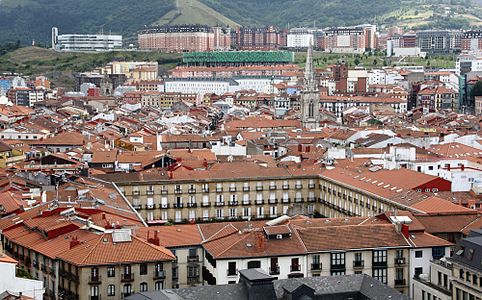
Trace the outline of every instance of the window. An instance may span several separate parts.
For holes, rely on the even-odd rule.
[[[92,286],[91,289],[91,296],[95,296],[93,297],[99,296],[99,286]]]
[[[162,290],[163,288],[163,282],[161,281],[156,281],[155,284],[155,288],[156,292],[158,290]]]
[[[228,276],[235,276],[237,274],[236,263],[237,262],[228,262]]]
[[[148,291],[148,286],[146,282],[144,282],[140,284],[140,292],[144,292]]]
[[[292,272],[296,271],[300,271],[299,258],[292,258],[291,261],[291,270]]]
[[[395,280],[399,281],[404,279],[404,269],[402,268],[397,268],[395,272]]]
[[[373,262],[376,263],[386,263],[387,261],[387,251],[385,250],[374,250],[373,253]]]
[[[259,268],[261,267],[261,262],[259,261],[249,261],[247,265],[248,269]]]
[[[356,262],[361,262],[362,260],[362,253],[360,252],[356,252],[354,255],[355,258],[354,258]]]
[[[115,277],[115,267],[108,267],[107,270],[107,276],[110,277]]]
[[[123,287],[123,292],[124,296],[128,296],[131,295],[132,291],[132,287],[131,284],[125,284]]]
[[[418,278],[420,274],[424,273],[423,272],[423,268],[422,267],[418,267],[414,269],[414,272],[415,278]]]
[[[372,277],[380,281],[381,282],[386,284],[387,282],[387,270],[386,268],[383,268],[379,269],[373,269],[373,275]]]
[[[141,263],[140,266],[140,275],[146,275],[147,273],[147,264],[145,263]]]
[[[332,266],[336,266],[345,265],[345,253],[332,253],[331,256],[331,264]]]
[[[115,285],[111,285],[113,284],[109,285],[108,286],[107,291],[107,295],[110,296],[115,296]]]
[[[423,256],[423,251],[419,250],[415,251],[415,257],[418,258],[422,258]]]

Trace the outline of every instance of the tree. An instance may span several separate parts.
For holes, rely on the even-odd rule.
[[[376,58],[375,60],[374,58],[373,62],[373,66],[377,66],[377,62],[378,63]]]
[[[359,58],[355,58],[354,61],[354,63],[357,67],[360,63],[360,62]]]

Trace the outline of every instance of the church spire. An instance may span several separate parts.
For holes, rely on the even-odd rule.
[[[310,43],[308,47],[306,61],[304,79],[305,89],[314,90],[315,88],[315,82],[314,77],[315,77],[314,73],[313,54],[313,50],[312,43],[310,40]]]

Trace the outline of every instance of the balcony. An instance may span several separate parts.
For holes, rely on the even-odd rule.
[[[174,192],[176,194],[182,194],[182,189],[175,189]]]
[[[263,191],[263,186],[256,186],[256,191]]]
[[[121,282],[130,282],[134,281],[134,274],[132,273],[123,273],[125,274],[121,274]]]
[[[175,203],[174,206],[174,208],[183,208],[183,203]]]
[[[142,205],[140,204],[135,204],[134,203],[133,208],[137,210],[141,210],[142,209]]]
[[[398,258],[395,258],[394,260],[394,264],[398,266],[401,266],[406,264],[406,258],[402,257]]]
[[[237,276],[238,270],[239,269],[227,269],[227,276]]]
[[[167,195],[168,194],[168,190],[161,190],[161,194],[163,195]]]
[[[151,210],[156,208],[156,205],[154,204],[149,204],[144,207],[148,210]]]
[[[148,195],[154,195],[154,190],[147,190],[146,193]]]
[[[303,202],[304,198],[300,197],[298,198],[296,198],[294,199],[296,203],[298,203]]]
[[[189,203],[186,205],[190,208],[194,208],[197,207],[197,203],[193,203],[195,202],[191,203]]]
[[[163,203],[165,204],[161,204],[160,207],[162,209],[167,209],[171,206],[167,203]]]
[[[269,188],[269,190],[276,190],[277,188],[277,186],[275,185],[270,185]]]
[[[229,187],[229,192],[236,192],[236,187]]]
[[[202,187],[202,192],[205,193],[209,193],[209,188],[208,187],[204,187],[203,189]]]
[[[189,188],[188,191],[189,194],[193,194],[196,193],[196,189],[194,188]]]
[[[153,276],[153,278],[154,280],[165,279],[166,277],[164,270],[155,270]]]
[[[268,200],[269,204],[277,204],[278,203],[278,199],[270,199]]]
[[[89,296],[89,299],[92,300],[101,300],[101,296],[99,295],[95,295],[97,296]]]
[[[354,260],[353,263],[353,268],[358,268],[356,269],[364,268],[364,260]]]
[[[140,195],[140,191],[138,190],[134,190],[133,189],[132,194],[137,196]]]
[[[291,265],[290,268],[290,272],[297,272],[301,271],[301,266],[299,265]]]
[[[291,199],[289,198],[284,198],[283,200],[282,198],[282,203],[290,203],[291,201]]]
[[[258,200],[260,199],[256,200],[255,204],[258,205],[263,205],[264,204],[264,200]]]
[[[372,266],[375,267],[387,267],[387,261],[381,261],[375,262],[376,261],[372,262]]]
[[[334,271],[345,271],[346,269],[345,264],[332,264],[331,266],[331,270]]]
[[[237,206],[239,204],[238,201],[229,201],[229,206]]]
[[[309,197],[307,198],[308,202],[316,202],[316,197]]]
[[[243,189],[244,192],[249,192],[250,191],[250,187],[248,186],[244,186]]]
[[[201,207],[210,207],[211,205],[211,203],[209,202],[203,202],[202,204],[201,202]]]
[[[100,275],[96,275],[94,276],[89,276],[89,279],[88,284],[91,285],[96,285],[101,283],[101,277]]]
[[[280,267],[278,266],[271,266],[269,269],[269,274],[272,275],[279,275],[280,273]]]
[[[308,184],[308,188],[310,189],[314,189],[315,188],[315,184]]]
[[[242,203],[243,206],[247,206],[251,205],[251,201],[249,200],[243,200]]]
[[[216,188],[216,192],[219,193],[223,192],[223,188]]]
[[[190,263],[198,263],[199,261],[199,256],[197,255],[193,255],[195,256],[188,256],[187,260],[189,264]]]
[[[407,285],[406,280],[404,279],[395,279],[394,286],[397,287],[406,287]]]
[[[215,202],[215,207],[222,207],[226,204],[224,202]]]
[[[312,263],[311,266],[311,270],[314,271],[318,271],[322,269],[322,264],[320,263]]]
[[[302,189],[302,184],[296,184],[295,187],[295,189],[299,189],[297,190]]]
[[[284,190],[288,190],[289,189],[289,185],[282,185],[282,189]]]

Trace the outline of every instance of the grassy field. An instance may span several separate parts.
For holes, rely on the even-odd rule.
[[[399,58],[388,58],[379,53],[376,55],[361,54],[363,55],[347,54],[335,54],[315,51],[314,54],[314,61],[317,67],[321,68],[343,61],[347,63],[349,67],[353,67],[358,66],[368,68],[379,68],[385,66],[404,66],[419,65],[430,66],[436,68],[455,68],[455,58],[452,56],[434,56],[426,58],[427,59],[414,57],[404,59],[401,62]],[[302,52],[297,52],[295,58],[295,62],[300,65],[304,65],[306,58],[306,54]]]
[[[0,57],[0,73],[8,72],[12,72],[35,76],[35,75],[46,74],[57,84],[70,86],[73,72],[84,72],[104,65],[114,60],[127,61],[158,61],[161,72],[166,71],[174,67],[181,61],[181,54],[154,52],[142,52],[126,51],[99,53],[62,53],[47,49],[35,47],[25,47],[6,54]]]
[[[214,25],[221,24],[228,25],[232,28],[240,27],[240,25],[204,4],[197,0],[177,0],[179,7],[179,11],[175,10],[170,11],[165,15],[158,21],[152,25],[177,24],[205,24],[213,26]]]

